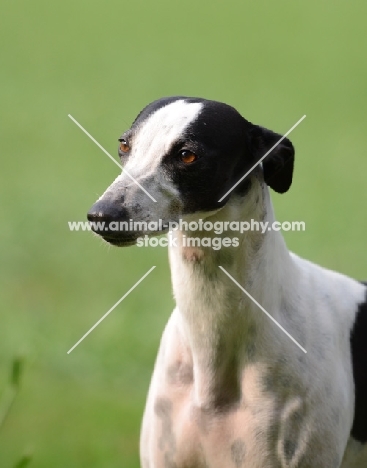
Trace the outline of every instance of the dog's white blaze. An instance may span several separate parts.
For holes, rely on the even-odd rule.
[[[141,174],[148,175],[155,171],[163,158],[182,135],[187,127],[198,117],[203,106],[203,103],[190,103],[183,100],[178,100],[159,109],[144,121],[138,129],[132,143],[132,152],[126,168],[138,176]]]

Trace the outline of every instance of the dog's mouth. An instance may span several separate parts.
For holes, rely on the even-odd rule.
[[[138,238],[119,238],[104,236],[100,236],[104,239],[103,240],[112,245],[118,247],[124,247],[131,246],[136,244]]]
[[[169,230],[168,228],[155,231],[151,231],[145,232],[146,231],[136,232],[119,232],[113,231],[109,232],[103,231],[99,231],[92,228],[92,231],[96,234],[102,237],[104,241],[114,246],[120,247],[124,247],[131,246],[136,244],[139,238],[154,237],[166,234]]]

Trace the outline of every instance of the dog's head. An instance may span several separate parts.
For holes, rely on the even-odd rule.
[[[272,150],[262,163],[229,193],[230,189],[282,138],[278,134],[249,122],[232,107],[223,103],[198,98],[172,97],[157,100],[143,109],[128,130],[119,139],[119,154],[124,170],[88,212],[88,219],[94,223],[105,222],[104,228],[94,226],[93,230],[113,245],[131,245],[146,232],[116,229],[116,224],[133,220],[137,222],[163,222],[155,232],[149,231],[149,235],[160,234],[165,230],[166,223],[177,220],[183,216],[197,213],[204,217],[223,208],[232,197],[245,196],[251,188],[251,180],[255,173],[268,185],[280,194],[288,190],[292,181],[294,150],[290,141],[286,138]],[[109,223],[114,223],[114,229],[108,229]]]

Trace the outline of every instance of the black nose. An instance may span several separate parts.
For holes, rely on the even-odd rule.
[[[98,234],[102,235],[104,237],[108,236],[109,237],[114,237],[119,233],[116,233],[116,228],[113,230],[110,229],[110,223],[115,222],[123,221],[128,219],[128,214],[126,210],[121,205],[111,201],[99,200],[93,205],[87,214],[87,218],[91,223],[92,230]]]
[[[87,214],[88,221],[94,222],[103,221],[107,222],[116,221],[122,220],[126,215],[125,210],[120,206],[112,202],[101,200],[95,203],[91,208]]]

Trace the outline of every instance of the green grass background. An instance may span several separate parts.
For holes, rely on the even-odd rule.
[[[19,353],[27,357],[23,384],[12,413],[0,435],[0,467],[11,467],[28,446],[34,451],[34,468],[115,467],[138,467],[138,435],[145,397],[161,333],[173,305],[166,251],[162,249],[110,248],[89,233],[69,233],[68,220],[84,220],[88,209],[118,173],[118,168],[66,117],[69,112],[114,155],[118,137],[144,105],[161,96],[179,94],[201,96],[231,103],[248,119],[279,132],[285,132],[305,113],[308,117],[291,135],[297,151],[294,184],[288,195],[273,195],[278,220],[305,220],[306,233],[285,233],[289,247],[304,257],[359,278],[366,277],[366,185],[367,177],[366,142],[367,77],[365,29],[366,2],[220,1],[75,1],[51,2],[36,0],[31,2],[2,0],[0,7],[1,204],[1,260],[0,389],[7,384],[11,358]],[[69,356],[66,352],[153,264],[158,268]]]

